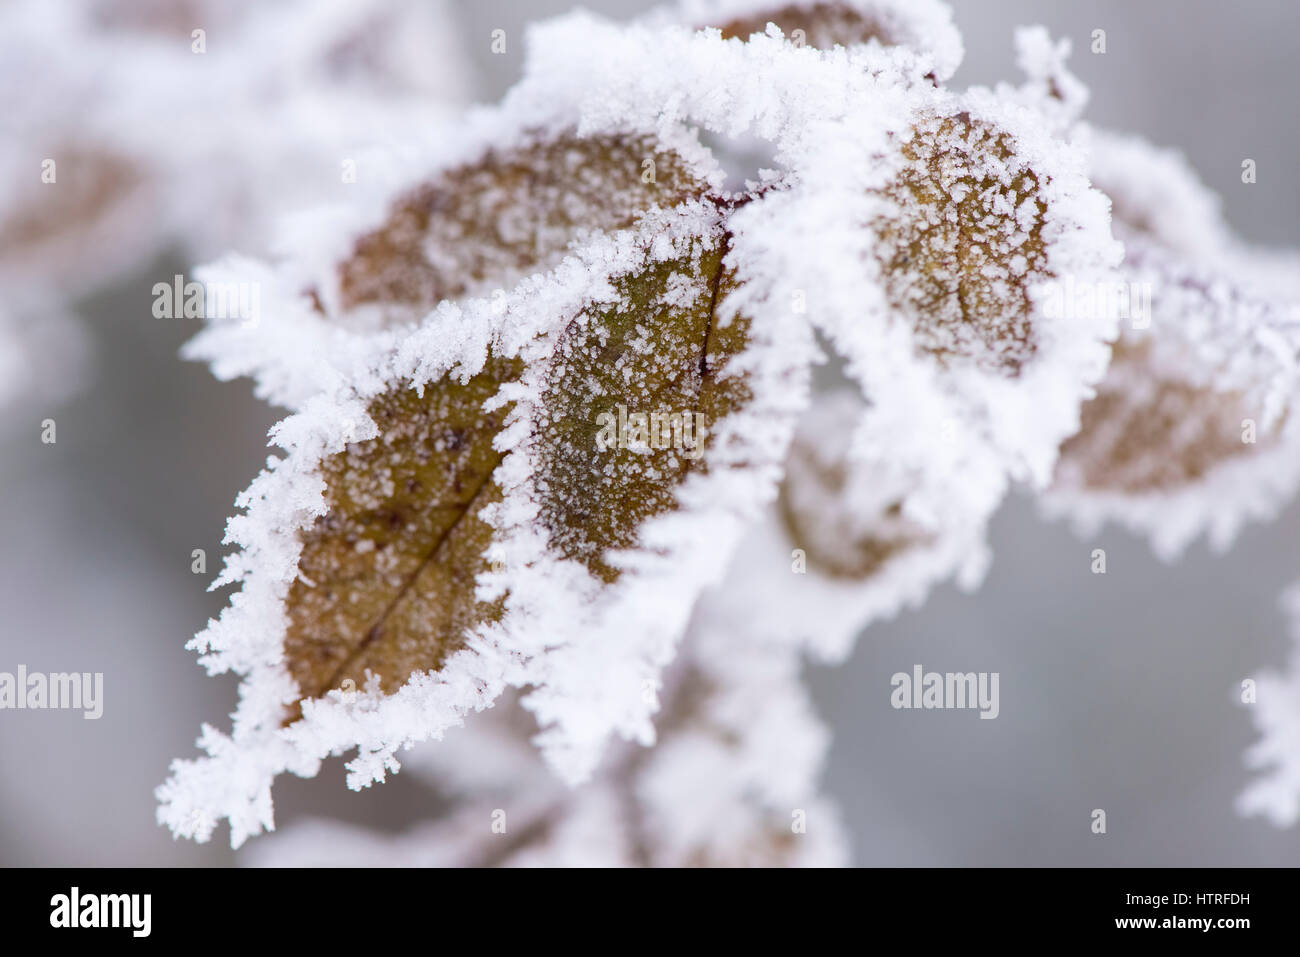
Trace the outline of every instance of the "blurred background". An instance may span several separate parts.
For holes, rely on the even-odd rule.
[[[1085,542],[1038,518],[1032,500],[1011,498],[993,523],[994,567],[975,595],[940,586],[925,607],[868,629],[844,667],[808,671],[819,709],[835,735],[825,783],[842,807],[860,865],[1298,865],[1300,834],[1234,815],[1233,800],[1248,778],[1241,756],[1256,734],[1235,693],[1243,676],[1283,662],[1287,642],[1276,596],[1300,574],[1300,508],[1292,506],[1271,527],[1249,527],[1226,557],[1195,545],[1178,566],[1161,565],[1142,542],[1113,529]],[[201,721],[225,727],[236,698],[233,678],[208,678],[183,645],[228,599],[205,589],[219,568],[225,519],[268,453],[265,434],[281,414],[252,397],[249,382],[218,383],[205,368],[177,356],[197,322],[152,317],[152,287],[231,244],[256,252],[262,215],[253,192],[247,209],[208,211],[195,202],[153,237],[162,215],[146,208],[121,228],[121,246],[147,251],[124,268],[89,276],[75,248],[1,275],[4,307],[42,315],[37,344],[21,364],[0,370],[19,394],[0,409],[0,670],[104,672],[105,715],[92,723],[76,712],[0,711],[0,865],[234,864],[224,827],[207,847],[176,841],[154,824],[154,791],[174,756],[191,756]],[[1037,22],[1075,43],[1071,66],[1091,90],[1090,120],[1182,150],[1223,201],[1227,221],[1249,242],[1300,246],[1300,61],[1294,56],[1300,9],[1292,0],[1262,0],[1230,9],[1208,0],[1068,2],[965,0],[954,9],[967,54],[953,85],[1014,80],[1012,29]],[[428,48],[378,50],[394,84],[409,80],[433,110],[495,100],[519,75],[526,22],[571,8],[564,0],[477,0],[425,6]],[[282,778],[275,791],[278,824],[322,814],[395,831],[424,816],[435,798],[413,775],[356,794],[344,788],[342,761],[332,761],[315,781]],[[77,99],[80,86],[22,70],[66,70],[69,49],[30,50],[5,69],[4,170],[33,169],[59,120],[21,120],[62,109],[41,97]],[[897,712],[888,705],[889,677],[918,663],[939,671],[999,671],[1002,714],[986,723],[967,712]],[[233,70],[230,84],[250,100],[268,88],[295,95],[292,71],[311,70],[306,54],[269,39],[248,55],[283,56],[282,70]],[[218,179],[246,162],[271,171],[284,156],[262,127],[272,114],[252,114],[243,140],[223,143],[210,175]],[[108,50],[140,9],[175,12],[186,44],[195,3],[95,3]],[[224,106],[219,98],[164,122],[183,130]],[[633,16],[649,3],[589,2],[585,6],[615,16]],[[1090,574],[1091,549],[1107,551],[1108,575]],[[1090,833],[1091,809],[1107,809],[1108,834]],[[1240,183],[1242,159],[1257,161],[1258,183]],[[1106,54],[1089,53],[1090,35],[1106,30]],[[57,421],[57,443],[39,441],[45,418]],[[206,550],[207,572],[191,572],[193,549]],[[506,53],[491,53],[491,33],[506,30]],[[206,39],[216,53],[223,35],[215,22]],[[73,318],[58,321],[55,298]]]

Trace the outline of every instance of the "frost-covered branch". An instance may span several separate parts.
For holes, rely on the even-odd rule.
[[[190,643],[210,671],[244,678],[231,732],[204,727],[201,758],[175,762],[157,813],[176,834],[204,840],[227,818],[234,846],[273,825],[271,782],[283,771],[311,777],[326,757],[350,752],[348,785],[360,789],[400,769],[398,753],[421,744],[415,768],[445,768],[467,753],[506,756],[488,784],[466,782],[452,817],[382,841],[320,823],[300,826],[254,854],[266,862],[314,861],[322,835],[359,860],[393,863],[826,863],[838,861],[835,814],[815,792],[825,737],[797,680],[802,655],[839,659],[865,625],[922,599],[938,580],[976,587],[988,565],[987,520],[1017,482],[1083,526],[1118,517],[1170,555],[1203,529],[1225,545],[1245,518],[1269,516],[1296,485],[1294,258],[1256,255],[1226,234],[1202,188],[1169,156],[1082,123],[1087,91],[1065,66],[1069,49],[1038,28],[1017,34],[1022,84],[951,90],[962,43],[941,3],[871,0],[770,4],[686,2],[623,25],[580,12],[532,28],[523,78],[498,105],[421,126],[400,147],[366,154],[370,175],[340,203],[297,218],[271,257],[257,247],[209,266],[206,281],[258,284],[265,314],[258,324],[212,321],[186,349],[222,377],[251,376],[258,395],[290,412],[271,434],[282,450],[241,496],[226,539],[236,547],[216,585],[239,585],[227,609]],[[514,702],[534,717],[544,770],[525,754]],[[813,372],[831,354],[844,372],[837,392],[813,389]],[[761,152],[764,165],[731,186],[723,169]],[[494,831],[488,804],[513,823]]]

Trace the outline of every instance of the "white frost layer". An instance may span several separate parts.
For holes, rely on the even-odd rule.
[[[1009,102],[1018,101],[1042,114],[1055,133],[1065,133],[1079,120],[1088,102],[1090,94],[1086,87],[1068,68],[1067,63],[1073,46],[1067,38],[1053,40],[1047,29],[1041,26],[1017,27],[1014,35],[1017,65],[1026,78],[1019,88],[1001,83],[995,88],[999,98]]]
[[[1256,676],[1256,701],[1248,706],[1261,739],[1246,752],[1247,764],[1260,774],[1239,797],[1237,807],[1241,814],[1265,816],[1278,827],[1292,827],[1300,818],[1300,585],[1294,585],[1284,594],[1281,603],[1290,624],[1291,637],[1294,643],[1288,662],[1282,671],[1265,672]]]
[[[748,41],[723,40],[718,31],[642,23],[619,25],[580,11],[530,27],[525,84],[543,97],[578,102],[587,124],[598,128],[625,121],[670,130],[681,124],[695,125],[725,137],[751,133],[783,148],[796,146],[807,125],[827,118],[841,118],[859,110],[883,87],[932,87],[914,53],[903,48],[855,47],[821,51],[808,47],[798,48],[778,35],[756,35]]]

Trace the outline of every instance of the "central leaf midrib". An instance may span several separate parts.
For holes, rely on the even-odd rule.
[[[445,544],[491,483],[503,456],[497,452],[492,465],[465,504],[454,513],[454,517],[439,534],[436,540],[402,584],[360,643],[344,660],[331,675],[326,685],[327,689],[336,687],[343,677],[369,649],[373,647],[382,634],[383,627],[424,571],[435,559]]]

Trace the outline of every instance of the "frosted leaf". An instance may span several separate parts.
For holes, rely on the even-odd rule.
[[[35,147],[31,152],[8,151],[0,163],[7,189],[0,197],[0,275],[7,288],[29,289],[34,296],[58,290],[61,294],[87,289],[146,251],[132,239],[131,223],[152,218],[158,201],[142,185],[151,174],[148,162],[107,146],[91,146],[69,139],[47,136],[37,145],[37,136],[24,134],[24,138]],[[42,162],[53,161],[57,182],[42,183]]]
[[[1201,357],[1182,353],[1183,362],[1169,361],[1173,350],[1158,348],[1152,339],[1165,333],[1154,326],[1152,337],[1133,344],[1128,336],[1117,346],[1110,373],[1084,409],[1080,433],[1064,444],[1055,486],[1043,503],[1049,515],[1069,515],[1081,535],[1092,535],[1104,520],[1114,520],[1149,537],[1158,554],[1172,560],[1199,532],[1206,530],[1215,549],[1227,548],[1243,521],[1270,519],[1293,490],[1300,473],[1295,450],[1295,427],[1289,418],[1269,426],[1262,404],[1242,390],[1207,387],[1196,372]]]
[[[1037,338],[1031,327],[1030,287],[1046,278],[1047,260],[1043,231],[1047,211],[1037,173],[1015,154],[1009,133],[962,113],[921,117],[902,148],[903,168],[882,191],[888,206],[874,222],[886,294],[892,307],[907,316],[919,348],[943,362],[969,360],[984,368],[1014,377],[1033,356]]]
[[[1146,493],[1159,494],[1198,481],[1216,467],[1252,451],[1241,439],[1241,423],[1252,411],[1241,393],[1208,391],[1170,377],[1162,380],[1153,368],[1150,343],[1121,343],[1116,346],[1109,374],[1096,397],[1085,406],[1080,434],[1068,440],[1063,449],[1062,471],[1089,489],[1135,495]],[[1275,436],[1266,433],[1262,443],[1268,448]]]
[[[1153,243],[1193,259],[1209,256],[1234,242],[1221,217],[1220,200],[1200,179],[1180,152],[1157,148],[1138,137],[1089,128],[1083,141],[1088,150],[1089,173],[1111,201],[1116,228],[1125,240],[1142,237]]]
[[[1290,827],[1300,820],[1300,586],[1293,585],[1282,596],[1281,605],[1289,623],[1292,642],[1289,659],[1283,671],[1270,671],[1253,676],[1255,697],[1248,707],[1261,738],[1246,753],[1246,763],[1260,774],[1238,798],[1237,807],[1241,814],[1266,816],[1275,826]]]
[[[109,152],[89,152],[72,144],[69,150],[51,150],[59,155],[64,188],[40,190],[41,182],[34,176],[28,176],[31,187],[15,207],[10,209],[0,231],[0,255],[8,259],[30,255],[33,251],[59,244],[62,238],[102,230],[104,222],[113,220],[113,210],[122,204],[137,186],[142,172],[127,159]]]
[[[467,867],[504,866],[631,866],[635,863],[618,758],[590,783],[569,789],[546,768],[529,737],[536,731],[532,718],[519,707],[517,696],[507,692],[488,710],[434,745],[422,746],[405,759],[405,772],[417,775],[440,793],[449,808],[435,820],[424,821],[393,837],[319,818],[292,824],[278,834],[253,844],[242,856],[243,863],[254,866],[444,866]]]
[[[855,442],[864,461],[889,459],[905,479],[903,509],[909,515],[956,514],[976,526],[994,510],[1012,478],[1046,483],[1061,440],[1075,430],[1080,403],[1104,371],[1116,321],[1114,316],[1054,317],[1044,308],[1045,288],[1057,277],[1106,277],[1120,250],[1109,235],[1104,198],[1090,188],[1071,150],[1036,131],[1032,112],[1001,109],[981,92],[960,97],[913,88],[891,97],[885,91],[858,123],[815,126],[800,155],[798,181],[760,206],[737,211],[734,228],[782,237],[762,248],[763,272],[779,277],[780,294],[804,303],[810,319],[825,335],[870,403]],[[899,146],[917,128],[911,159]]]
[[[908,501],[919,477],[883,448],[874,448],[864,401],[848,390],[821,395],[800,422],[790,453],[777,504],[752,527],[734,554],[723,586],[702,601],[710,617],[766,643],[804,648],[823,661],[842,661],[860,632],[872,622],[921,602],[935,584],[953,575],[964,589],[974,589],[982,580],[989,558],[985,538],[988,518],[1002,494],[979,502],[955,489],[940,512],[914,513]]]
[[[1296,414],[1296,357],[1300,344],[1300,309],[1265,280],[1266,260],[1234,239],[1218,217],[1216,201],[1176,154],[1158,152],[1135,140],[1095,132],[1092,143],[1097,182],[1113,196],[1117,233],[1127,245],[1121,285],[1114,290],[1111,305],[1135,314],[1125,323],[1107,376],[1083,411],[1080,433],[1065,442],[1053,488],[1043,503],[1048,514],[1069,516],[1081,533],[1091,535],[1103,521],[1114,520],[1150,537],[1158,554],[1171,559],[1204,530],[1215,548],[1227,548],[1243,521],[1269,519],[1300,483],[1300,423]]]
[[[380,305],[385,321],[419,318],[440,301],[512,287],[524,275],[556,265],[573,242],[592,231],[629,228],[650,208],[668,208],[704,194],[710,186],[698,164],[650,136],[599,134],[580,138],[571,131],[552,134],[528,130],[518,145],[505,149],[492,147],[481,157],[443,171],[397,200],[383,225],[359,238],[350,257],[339,263],[339,303],[343,311],[367,304]]]
[[[903,47],[920,53],[933,63],[933,79],[945,80],[951,77],[963,55],[962,41],[952,22],[950,8],[934,0],[740,0],[686,0],[679,5],[677,15],[686,22],[719,30],[724,39],[737,38],[744,40],[755,34],[766,34],[768,24],[773,22],[786,40],[819,49],[875,43],[885,47]]]
[[[139,256],[154,252],[153,243],[142,239],[137,224],[156,221],[160,197],[146,187],[154,178],[155,161],[119,131],[119,84],[114,73],[107,69],[85,22],[87,11],[78,5],[54,0],[50,3],[16,2],[0,7],[0,74],[7,89],[36,88],[41,96],[10,96],[3,122],[6,140],[12,144],[0,160],[0,278],[7,288],[29,289],[38,295],[75,295]]]
[[[501,607],[476,600],[473,581],[488,567],[483,555],[492,534],[477,514],[501,495],[491,476],[502,457],[492,446],[509,409],[482,409],[503,383],[519,377],[519,361],[490,358],[483,369],[464,383],[444,380],[417,391],[403,385],[372,400],[365,412],[381,431],[377,438],[353,443],[323,461],[320,470],[325,486],[325,510],[303,534],[297,573],[285,601],[290,622],[283,642],[289,670],[304,698],[313,698],[343,686],[362,687],[368,674],[377,675],[381,689],[392,691],[412,672],[437,670],[477,624],[499,617]]]
[[[717,305],[735,283],[724,275],[725,237],[721,246],[692,249],[686,258],[660,263],[650,273],[636,277],[636,286],[619,283],[620,304],[602,314],[582,316],[563,335],[545,382],[541,403],[549,411],[534,436],[539,448],[538,488],[542,496],[539,518],[557,546],[606,582],[618,578],[619,570],[604,561],[607,549],[635,547],[638,527],[649,517],[673,508],[674,488],[699,460],[706,447],[708,424],[721,421],[749,397],[742,379],[726,375],[729,358],[744,347],[748,322],[739,316],[724,328],[714,322]],[[613,446],[614,437],[631,432],[632,440]]]
[[[845,458],[827,458],[825,449],[801,438],[794,443],[780,497],[780,517],[791,540],[801,546],[813,568],[832,579],[859,580],[871,578],[892,560],[915,548],[923,548],[933,542],[933,533],[924,526],[902,515],[903,495],[861,510],[847,502],[850,483],[857,483]],[[844,424],[849,427],[840,436],[847,436],[855,419]],[[853,410],[859,418],[861,410]]]
[[[601,317],[593,313],[566,329],[549,364],[530,364],[521,386],[531,398],[520,405],[520,423],[530,423],[519,456],[503,463],[506,497],[488,519],[503,531],[502,555],[517,555],[524,566],[508,587],[530,605],[530,632],[574,635],[570,643],[536,659],[535,688],[523,701],[546,730],[538,739],[555,769],[571,781],[587,777],[610,730],[648,745],[654,708],[641,691],[672,657],[697,593],[721,576],[727,555],[762,503],[771,499],[796,416],[806,403],[808,367],[815,355],[809,332],[771,305],[766,278],[739,259],[731,272],[734,237],[717,226],[727,216],[725,207],[713,210],[707,241],[686,238],[627,300],[645,310],[640,318],[620,307]],[[578,566],[530,562],[526,556],[538,554],[541,534]],[[591,594],[591,585],[602,583],[585,616],[579,616],[555,596]],[[596,552],[592,541],[632,542],[628,533],[639,524],[636,547]],[[660,488],[678,477],[676,507],[664,511]],[[559,373],[581,388],[556,392]],[[591,450],[603,441],[608,454],[603,462]],[[682,340],[696,342],[695,349],[680,349]],[[560,418],[548,396],[560,403]]]
[[[788,550],[800,548],[808,568],[790,587],[792,601],[797,590],[842,593],[838,605],[849,615],[847,623],[837,628],[819,624],[819,608],[830,611],[829,604],[812,598],[800,603],[810,636],[820,629],[824,649],[842,647],[871,620],[922,600],[934,583],[956,572],[967,589],[977,585],[987,564],[984,527],[995,500],[986,501],[988,511],[958,512],[969,504],[957,495],[942,513],[910,514],[906,507],[917,478],[886,454],[868,455],[871,419],[860,399],[842,391],[823,397],[802,423],[789,457],[778,508]]]

